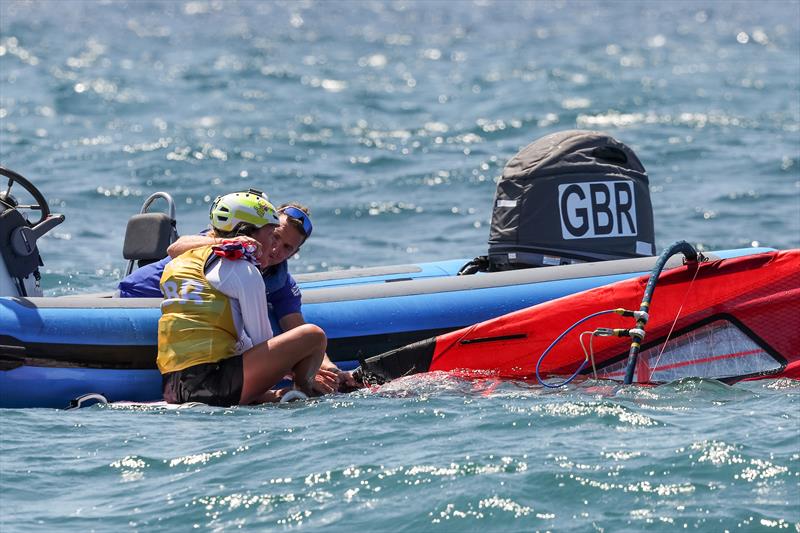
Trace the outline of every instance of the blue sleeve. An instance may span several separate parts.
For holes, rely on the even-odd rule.
[[[301,312],[301,292],[295,281],[291,275],[287,275],[285,284],[279,289],[268,294],[267,299],[272,309],[277,320],[279,320],[289,314]]]
[[[171,259],[169,256],[160,261],[146,265],[134,271],[120,282],[118,286],[121,298],[163,298],[160,288],[160,280],[166,265]]]
[[[163,298],[160,288],[160,280],[166,265],[171,261],[171,257],[167,256],[160,261],[146,265],[134,271],[117,285],[120,292],[120,297],[125,298]],[[210,230],[206,229],[198,233],[198,235],[206,235]]]

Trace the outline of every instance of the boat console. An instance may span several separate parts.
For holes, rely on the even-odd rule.
[[[28,180],[16,172],[0,166],[0,174],[8,179],[5,191],[0,193],[0,296],[42,296],[39,267],[43,265],[37,246],[37,240],[64,221],[64,215],[51,213],[47,201],[40,191]],[[22,203],[17,197],[26,200],[30,199],[30,203]],[[30,215],[37,212],[39,216],[31,220]]]

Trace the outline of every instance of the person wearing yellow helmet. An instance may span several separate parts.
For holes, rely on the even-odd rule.
[[[327,342],[324,332],[316,325],[304,324],[275,337],[269,323],[262,270],[269,266],[269,254],[256,255],[256,241],[263,249],[272,250],[274,232],[279,223],[275,209],[261,192],[252,190],[217,197],[209,211],[216,242],[188,250],[165,265],[160,284],[165,298],[161,305],[162,316],[159,321],[158,366],[162,374],[164,399],[172,403],[199,402],[221,406],[258,403],[275,400],[277,395],[270,389],[288,373],[292,374],[297,388],[309,395],[324,355]]]
[[[269,267],[262,272],[267,290],[266,298],[273,315],[282,331],[287,332],[306,323],[301,308],[301,292],[295,281],[289,272],[287,262],[299,249],[312,234],[313,228],[308,208],[295,202],[282,204],[277,210],[280,224],[273,233],[273,243],[271,247],[262,247],[260,243],[246,236],[236,236],[236,240],[257,245],[256,255],[263,253],[268,254]],[[340,388],[346,390],[356,385],[350,372],[341,371],[326,355],[313,383],[315,392],[325,394],[335,392]],[[173,257],[193,248],[215,243],[219,237],[212,225],[212,231],[204,234],[182,236],[168,248],[168,254]],[[145,281],[135,283],[138,292],[149,283]],[[137,277],[135,271],[131,278]],[[150,269],[150,265],[143,268]]]
[[[255,255],[268,254],[269,267],[262,271],[267,302],[272,316],[283,331],[286,332],[306,323],[302,311],[301,292],[289,271],[287,260],[294,255],[312,233],[313,227],[308,209],[297,203],[286,203],[277,208],[280,225],[274,230],[272,247],[262,247],[260,242],[247,235],[236,235],[230,238],[256,246]],[[137,269],[119,283],[119,296],[125,298],[162,298],[160,283],[161,276],[167,264],[174,258],[189,250],[218,243],[222,237],[221,231],[215,228],[212,220],[211,228],[199,234],[182,236],[168,247],[168,257]],[[341,386],[348,388],[354,385],[351,373],[340,370],[326,355],[314,381],[314,392],[325,394],[334,392]],[[212,204],[212,211],[209,216],[216,219],[220,228],[227,220],[220,219],[230,216],[224,203],[218,205],[216,200]]]

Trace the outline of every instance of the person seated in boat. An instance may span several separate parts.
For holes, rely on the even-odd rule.
[[[327,342],[325,334],[318,326],[310,324],[299,325],[275,337],[269,322],[262,271],[270,266],[270,252],[256,257],[256,240],[263,250],[272,250],[275,230],[280,224],[275,209],[262,193],[252,190],[218,197],[212,205],[210,215],[216,242],[189,249],[167,264],[160,281],[161,290],[164,295],[158,327],[158,367],[162,375],[164,400],[171,403],[200,402],[216,406],[245,405],[278,400],[278,394],[271,390],[286,374],[291,373],[297,389],[308,395],[312,394],[314,380],[322,362]],[[245,235],[249,240],[234,239]]]
[[[288,270],[288,259],[295,255],[311,234],[313,227],[307,207],[297,203],[288,203],[280,206],[277,211],[280,224],[273,232],[273,246],[265,250],[260,242],[246,235],[236,235],[233,239],[256,246],[255,256],[259,257],[263,253],[267,253],[269,266],[263,273],[267,302],[282,330],[286,332],[305,323],[301,308],[301,292]],[[169,246],[167,257],[157,262],[146,265],[133,272],[118,284],[119,296],[125,298],[162,298],[159,282],[165,267],[173,258],[191,249],[217,243],[220,238],[213,226],[200,234],[183,236]],[[333,392],[341,386],[352,386],[351,373],[341,371],[326,355],[315,380],[315,391],[324,394]]]

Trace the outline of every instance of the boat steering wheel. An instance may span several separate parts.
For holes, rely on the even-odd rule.
[[[0,165],[0,175],[7,177],[8,181],[7,187],[4,192],[0,188],[0,202],[4,207],[18,210],[39,211],[41,215],[38,220],[28,220],[31,227],[35,226],[47,219],[50,214],[49,206],[43,194],[29,181],[19,174]],[[12,188],[16,182],[21,187],[34,198],[35,204],[19,205],[9,199]]]

